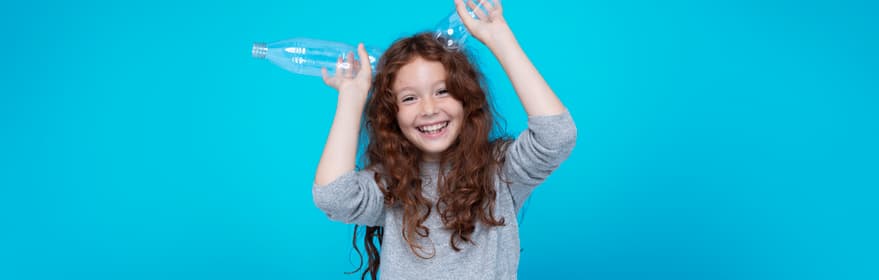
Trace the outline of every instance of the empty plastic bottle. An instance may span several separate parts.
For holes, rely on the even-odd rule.
[[[347,60],[348,53],[354,53],[355,62],[360,62],[356,47],[348,44],[337,42],[306,38],[293,38],[271,43],[258,42],[253,44],[252,51],[252,57],[266,59],[288,71],[298,74],[321,77],[321,68],[327,68],[329,75],[335,75],[337,67],[348,69],[354,68]],[[382,52],[380,49],[366,47],[371,68],[375,74],[375,65]],[[338,58],[342,58],[342,63],[338,63]]]
[[[456,10],[453,10],[450,14],[435,25],[435,37],[442,42],[447,49],[455,50],[461,48],[470,34]],[[478,18],[468,5],[467,10],[469,15],[473,18]],[[490,1],[488,0],[475,0],[478,1],[477,8],[482,8],[483,1]],[[465,0],[466,4],[469,0]]]

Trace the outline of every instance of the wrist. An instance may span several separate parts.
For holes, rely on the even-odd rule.
[[[493,51],[506,47],[512,46],[516,44],[517,42],[513,33],[511,29],[507,25],[506,27],[496,32],[491,33],[486,39],[484,43],[489,49]]]
[[[368,89],[362,89],[358,87],[343,87],[338,90],[338,96],[339,102],[354,103],[365,103],[368,93]]]
[[[366,101],[366,95],[352,92],[346,92],[340,91],[338,96],[337,105],[339,108],[343,108],[347,110],[362,110],[365,105]]]

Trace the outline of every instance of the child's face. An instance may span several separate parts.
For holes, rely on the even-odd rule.
[[[400,68],[392,87],[398,107],[397,118],[398,125],[406,138],[425,153],[425,160],[437,162],[439,154],[447,149],[457,138],[463,124],[463,104],[446,92],[446,72],[441,62],[427,61],[419,57]]]

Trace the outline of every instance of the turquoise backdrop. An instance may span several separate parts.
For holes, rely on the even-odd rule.
[[[507,1],[506,15],[525,50],[572,113],[580,131],[577,146],[570,158],[533,195],[523,221],[520,279],[879,279],[879,194],[879,4],[874,1],[785,1],[781,0],[699,1]],[[252,42],[304,37],[385,46],[398,37],[428,29],[452,10],[452,1],[123,1],[35,1],[0,3],[0,271],[0,279],[359,279],[342,273],[351,269],[350,226],[329,221],[313,204],[309,187],[333,116],[336,93],[317,78],[297,76],[249,55]],[[474,50],[512,135],[525,128],[526,116],[501,68],[486,49],[477,45]]]

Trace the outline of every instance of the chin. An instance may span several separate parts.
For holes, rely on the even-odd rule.
[[[450,126],[448,130],[432,135],[428,135],[416,129],[412,129],[407,137],[409,141],[413,143],[425,156],[436,156],[448,150],[452,146],[459,135],[459,126]]]

